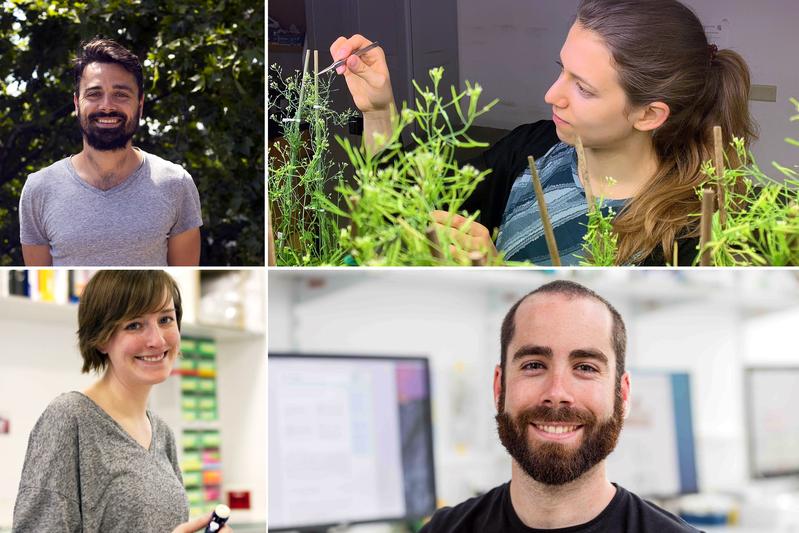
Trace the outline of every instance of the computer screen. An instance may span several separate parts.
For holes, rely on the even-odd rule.
[[[760,478],[793,475],[799,474],[799,416],[796,411],[799,400],[799,367],[747,368],[745,372],[746,387],[747,425],[750,471],[753,478]]]
[[[648,497],[659,496],[664,497],[697,492],[698,488],[691,404],[690,376],[685,373],[650,371],[639,371],[631,369],[631,400],[629,413],[624,423],[617,447],[608,458],[607,469],[609,479],[629,490]]]
[[[436,504],[428,360],[422,358],[337,356],[269,353],[269,503],[268,530],[311,530],[333,525],[422,518],[433,513]]]

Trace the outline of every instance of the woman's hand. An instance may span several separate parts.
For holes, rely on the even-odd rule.
[[[359,56],[349,55],[354,52],[369,45],[371,41],[360,35],[356,34],[349,38],[340,37],[330,46],[330,52],[334,61],[349,57],[344,65],[340,66],[336,69],[338,74],[343,74],[350,92],[358,109],[364,114],[365,120],[370,115],[388,115],[394,102],[394,98],[384,51],[379,46]]]
[[[195,519],[182,524],[175,528],[171,533],[194,533],[199,531],[201,532],[205,530],[211,519],[213,513],[208,513],[206,516]],[[218,530],[218,533],[232,533],[233,529],[226,525],[222,529]]]
[[[484,226],[475,221],[471,221],[467,218],[460,215],[438,210],[432,212],[431,216],[437,228],[448,233],[450,238],[455,244],[450,245],[451,252],[454,257],[465,262],[471,252],[479,252],[488,258],[493,258],[498,254],[488,229]]]

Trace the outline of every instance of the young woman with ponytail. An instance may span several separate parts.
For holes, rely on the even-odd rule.
[[[670,264],[675,241],[678,245],[680,265],[689,265],[697,253],[698,217],[701,207],[695,190],[708,178],[700,172],[702,163],[713,158],[713,125],[721,126],[724,140],[740,137],[748,145],[757,136],[748,108],[750,77],[747,65],[738,53],[711,45],[697,16],[677,0],[583,0],[560,54],[561,73],[544,98],[553,109],[553,119],[519,127],[471,163],[493,170],[465,205],[467,210],[481,210],[480,223],[470,225],[464,247],[478,249],[494,246],[489,228],[500,227],[496,245],[508,260],[528,260],[547,265],[549,258],[526,157],[534,155],[563,265],[577,264],[588,218],[585,192],[577,174],[576,139],[583,140],[591,190],[616,212],[613,225],[618,237],[618,264]],[[393,96],[383,51],[378,48],[358,57],[353,56],[339,69],[364,116],[365,138],[369,144],[374,132],[387,133]],[[338,39],[330,48],[337,61],[370,42],[359,35]],[[736,153],[727,145],[725,154],[734,166]]]

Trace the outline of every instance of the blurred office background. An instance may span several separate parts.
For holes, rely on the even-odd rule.
[[[627,366],[632,374],[633,407],[617,448],[607,461],[610,479],[689,518],[708,531],[788,533],[799,530],[799,418],[794,411],[799,399],[799,346],[795,340],[799,316],[799,274],[789,271],[736,270],[492,271],[463,269],[427,271],[270,271],[269,276],[269,530],[378,519],[378,523],[353,527],[368,533],[402,529],[395,519],[414,518],[434,487],[438,505],[453,505],[510,479],[510,459],[498,440],[493,419],[492,375],[499,358],[499,324],[510,306],[522,295],[551,280],[564,277],[582,283],[607,298],[622,313],[629,331]],[[426,467],[435,475],[419,480],[418,473]],[[430,435],[433,441],[431,458],[424,444]],[[425,379],[424,357],[429,365],[429,388]],[[424,413],[430,404],[430,421]]]
[[[179,283],[183,300],[182,355],[166,382],[153,387],[149,408],[167,422],[176,437],[179,460],[193,517],[205,512],[220,502],[232,506],[231,525],[239,532],[264,531],[266,519],[266,432],[265,291],[264,270],[220,270],[166,269]],[[11,531],[12,515],[30,431],[48,404],[62,392],[84,389],[99,377],[94,374],[80,374],[82,362],[77,345],[77,301],[93,270],[0,270],[0,366],[0,482],[0,531]]]

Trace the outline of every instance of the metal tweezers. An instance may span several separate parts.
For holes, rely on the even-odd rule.
[[[377,41],[376,41],[369,45],[356,51],[349,56],[340,60],[336,61],[332,64],[318,73],[320,75],[326,72],[336,68],[346,63],[350,56],[359,56],[368,51],[380,45]]]

